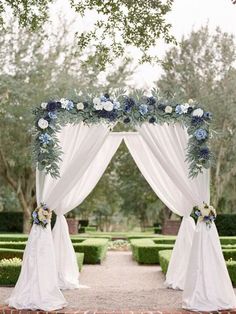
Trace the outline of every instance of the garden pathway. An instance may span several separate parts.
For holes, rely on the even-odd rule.
[[[159,266],[141,266],[134,262],[130,252],[108,252],[106,259],[102,265],[85,265],[80,276],[80,284],[89,287],[76,290],[65,291],[64,294],[68,302],[70,308],[68,312],[72,313],[72,309],[76,310],[85,311],[90,314],[96,312],[110,313],[114,311],[117,313],[132,311],[143,311],[146,313],[152,311],[160,313],[166,309],[168,313],[176,313],[173,309],[181,308],[181,292],[164,288],[164,277]],[[0,303],[1,305],[11,292],[12,288],[0,288]]]

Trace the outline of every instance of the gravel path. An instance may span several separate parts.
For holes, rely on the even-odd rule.
[[[149,310],[168,308],[181,308],[181,292],[164,288],[164,277],[159,266],[141,266],[132,260],[131,252],[108,252],[106,259],[102,265],[85,265],[80,276],[80,284],[89,287],[76,290],[65,291],[64,294],[69,304],[70,308],[75,307],[84,310],[129,310],[144,309]],[[9,296],[12,288],[0,288],[0,304],[3,304],[5,299]]]

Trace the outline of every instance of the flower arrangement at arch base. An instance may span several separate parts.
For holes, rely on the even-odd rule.
[[[193,208],[195,216],[197,217],[199,222],[205,222],[207,227],[210,228],[211,228],[212,223],[215,221],[216,217],[216,211],[214,207],[203,202],[203,205],[199,206],[196,206]]]
[[[45,228],[51,222],[52,212],[46,205],[47,204],[41,203],[40,206],[39,206],[34,210],[32,214],[33,222],[34,224],[39,225]]]
[[[186,127],[189,135],[189,140],[186,155],[186,160],[189,165],[189,173],[190,177],[195,177],[205,169],[210,168],[214,161],[213,155],[210,149],[209,143],[213,133],[211,129],[212,114],[204,109],[197,101],[191,99],[186,102],[178,102],[172,99],[167,100],[160,97],[158,93],[154,90],[151,96],[145,96],[144,91],[135,91],[132,95],[127,95],[122,91],[118,91],[112,96],[106,93],[100,96],[95,95],[75,96],[73,100],[63,98],[41,103],[35,110],[34,148],[33,149],[35,161],[39,170],[42,170],[56,178],[60,176],[58,164],[63,153],[58,141],[57,134],[63,126],[70,123],[74,124],[82,122],[88,125],[105,123],[112,128],[118,122],[131,125],[135,127],[145,123],[154,124],[162,124],[166,123],[171,124],[179,123]]]

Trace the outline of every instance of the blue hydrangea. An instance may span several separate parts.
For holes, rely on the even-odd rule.
[[[37,213],[34,211],[33,210],[32,216],[34,219],[37,218]]]
[[[207,131],[201,128],[199,129],[197,129],[194,133],[194,135],[198,141],[206,139],[208,135]]]
[[[51,140],[52,139],[50,135],[46,133],[44,133],[40,135],[39,138],[40,142],[43,144],[49,144],[49,143]]]
[[[208,160],[210,156],[210,152],[208,148],[209,147],[204,147],[200,149],[199,153],[199,157],[203,159]]]
[[[177,105],[175,109],[175,112],[178,114],[182,114],[183,112],[182,106],[181,105]]]
[[[196,116],[192,117],[191,124],[195,126],[202,125],[204,121],[205,120],[201,117]]]
[[[208,120],[211,120],[213,116],[211,112],[205,112],[204,114],[204,118]]]
[[[139,112],[142,114],[140,115],[144,115],[147,114],[148,110],[148,106],[144,104],[143,104],[139,106]]]
[[[120,107],[120,102],[116,101],[114,101],[114,109],[119,109]]]
[[[100,100],[103,102],[107,101],[107,97],[103,96],[102,97],[101,95]]]
[[[48,115],[50,118],[51,119],[53,120],[57,118],[57,114],[54,112],[49,112]]]
[[[69,100],[66,105],[66,110],[68,110],[68,111],[74,108],[74,106],[73,102]]]

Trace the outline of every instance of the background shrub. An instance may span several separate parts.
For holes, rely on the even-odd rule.
[[[14,259],[9,259],[1,260],[0,263],[0,285],[15,285],[20,274],[22,262],[22,260],[18,258],[12,258]]]
[[[217,217],[216,221],[215,221],[218,232],[220,236],[236,236],[236,214],[218,214]]]
[[[23,212],[0,212],[0,232],[23,232]]]
[[[76,253],[77,252],[84,253],[84,263],[89,264],[97,264],[101,263],[104,259],[106,255],[109,240],[107,239],[89,238],[80,243],[74,243],[73,245]]]
[[[173,249],[173,244],[157,244],[152,240],[154,239],[132,239],[134,240],[130,240],[133,257],[138,263],[143,264],[159,264],[159,251],[163,250],[172,249]]]

